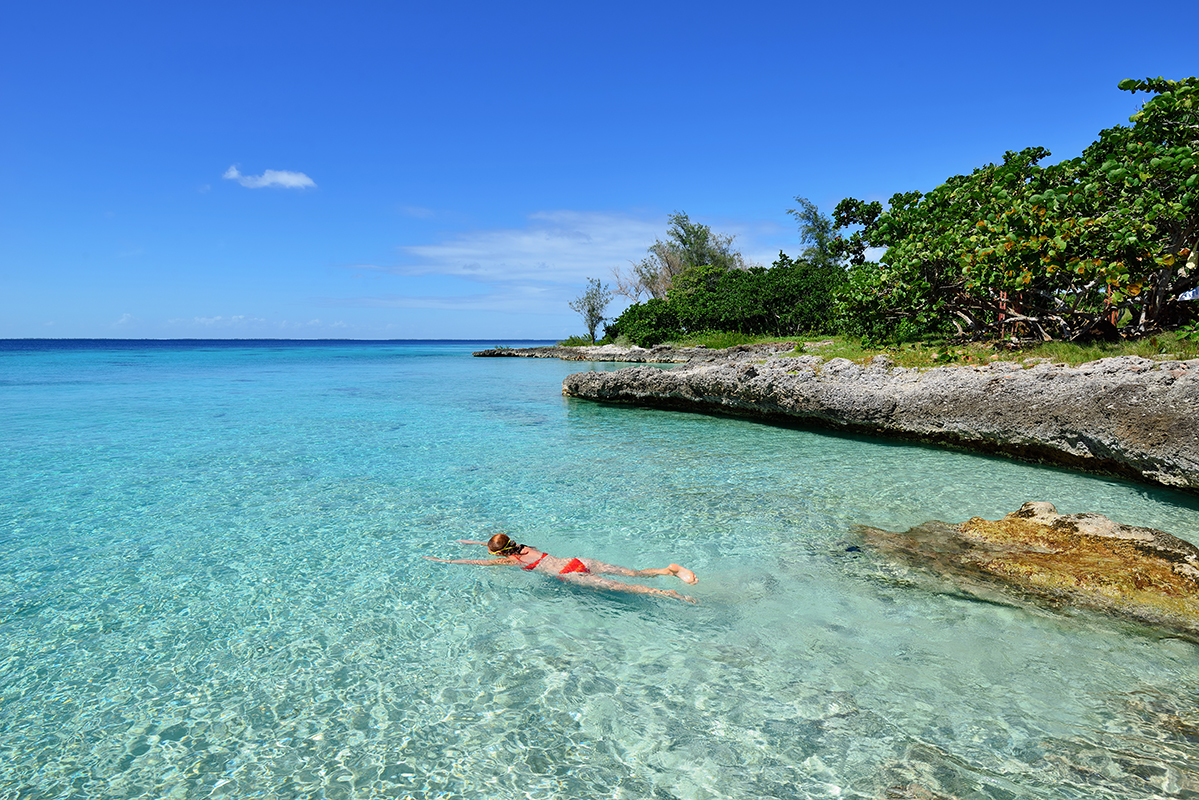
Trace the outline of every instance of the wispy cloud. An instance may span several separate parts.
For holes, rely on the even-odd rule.
[[[263,188],[274,187],[295,189],[316,188],[315,182],[304,173],[281,170],[266,169],[262,175],[242,175],[237,166],[233,165],[226,170],[222,177],[228,180],[235,180],[245,188]]]
[[[576,297],[587,278],[597,278],[611,286],[615,267],[627,272],[630,263],[642,260],[653,241],[667,237],[668,215],[567,211],[550,211],[531,214],[525,227],[477,230],[460,233],[436,243],[398,247],[398,264],[355,264],[346,266],[361,275],[397,275],[410,280],[411,291],[360,295],[356,297],[324,298],[319,302],[326,307],[384,308],[472,313],[491,312],[525,315],[574,315],[566,310],[568,301]],[[738,236],[735,242],[751,260],[769,265],[779,252],[766,242],[793,235],[773,224],[731,226],[714,222],[713,229]],[[616,298],[608,312],[615,316],[627,303]]]
[[[197,325],[228,327],[249,324],[260,324],[268,322],[264,319],[240,315],[227,316],[218,315],[211,317],[195,317],[189,321]],[[186,320],[172,320],[172,322],[183,322]]]
[[[436,212],[431,209],[423,207],[407,205],[398,206],[398,211],[403,215],[419,219],[431,219],[436,216]]]
[[[644,216],[601,212],[551,211],[530,214],[527,227],[470,231],[436,244],[401,246],[399,263],[391,266],[355,265],[359,269],[373,269],[404,275],[448,275],[484,283],[500,281],[536,281],[578,286],[588,278],[610,279],[614,267],[626,271],[630,263],[642,260],[653,241],[667,237],[668,221],[666,215]],[[734,245],[752,262],[768,265],[778,256],[778,241],[792,245],[795,234],[774,224],[731,225],[712,224],[716,232],[736,235]]]
[[[270,334],[289,331],[329,329],[344,329],[348,327],[344,320],[328,323],[318,318],[306,320],[274,320],[248,315],[216,315],[214,316],[197,316],[189,318],[174,318],[167,321],[171,326],[178,328],[188,328],[209,332],[218,330],[226,333],[249,333]]]
[[[495,311],[524,314],[548,313],[553,314],[561,313],[565,295],[560,287],[518,283],[492,287],[491,291],[476,294],[435,296],[427,295],[392,295],[329,299],[322,301],[324,305],[331,307],[418,309],[465,312]]]
[[[481,282],[504,281],[529,281],[577,284],[589,277],[607,278],[614,267],[626,268],[629,261],[640,260],[654,240],[664,235],[666,226],[663,220],[594,212],[555,211],[532,214],[526,228],[471,231],[441,243],[400,247],[401,264],[391,267],[379,267],[387,271],[405,275],[451,275]]]

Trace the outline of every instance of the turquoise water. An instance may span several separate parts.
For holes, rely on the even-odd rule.
[[[615,365],[469,357],[486,343],[98,343],[88,346],[0,344],[0,798],[136,797],[519,798],[1199,798],[1199,647],[1104,620],[984,603],[940,592],[852,547],[855,523],[900,530],[929,519],[995,518],[1031,499],[1050,500],[1064,513],[1095,511],[1197,541],[1199,507],[1193,498],[1111,480],[939,450],[703,416],[592,404],[559,395],[565,374]],[[659,577],[653,584],[694,594],[702,604],[589,592],[524,572],[439,564],[419,556],[476,557],[482,551],[453,543],[502,531],[552,552],[641,567],[680,562],[700,574],[696,588]]]

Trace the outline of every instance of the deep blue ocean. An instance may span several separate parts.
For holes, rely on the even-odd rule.
[[[1093,511],[1199,542],[1197,498],[1125,482],[933,448],[731,419],[563,399],[560,382],[569,373],[620,365],[471,357],[471,351],[514,342],[0,341],[0,799],[33,798],[826,798],[1199,798],[1199,647],[1101,618],[981,602],[931,586],[855,547],[855,524],[901,530],[930,519],[998,518],[1029,500],[1050,500],[1063,513]],[[447,565],[420,558],[481,556],[455,539],[484,539],[501,530],[540,549],[636,567],[684,563],[701,577],[695,588],[661,577],[652,584],[693,594],[701,605],[584,590],[519,570]]]

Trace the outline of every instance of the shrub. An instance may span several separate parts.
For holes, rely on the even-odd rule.
[[[667,300],[654,298],[644,303],[637,303],[629,307],[611,324],[605,327],[605,338],[616,338],[625,337],[632,342],[643,347],[648,347],[681,337],[682,333],[677,317]]]

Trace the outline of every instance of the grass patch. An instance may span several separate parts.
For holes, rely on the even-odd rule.
[[[919,342],[897,346],[869,348],[852,339],[834,339],[834,344],[810,351],[827,358],[844,357],[864,364],[878,354],[886,355],[898,366],[926,368],[946,364],[980,365],[1000,361],[1018,362],[1028,366],[1043,361],[1074,366],[1110,357],[1133,356],[1158,360],[1185,360],[1199,358],[1199,343],[1179,338],[1175,333],[1166,333],[1144,339],[1107,343],[1100,342],[1084,344],[1049,342],[1027,348],[1011,348],[1002,343]]]
[[[786,341],[782,339],[763,337],[734,332],[704,332],[689,336],[685,338],[671,342],[672,347],[678,348],[702,346],[711,349],[724,349],[744,344],[753,344],[776,341]]]
[[[1060,342],[1050,342],[1026,348],[1013,348],[1005,342],[989,343],[974,342],[964,343],[942,340],[921,341],[889,346],[866,346],[858,337],[830,336],[764,337],[732,332],[704,332],[670,342],[671,347],[680,348],[701,346],[716,350],[747,344],[794,342],[799,344],[796,354],[817,355],[825,359],[844,358],[864,365],[877,355],[886,355],[896,366],[926,368],[949,364],[981,365],[998,361],[1018,362],[1027,366],[1044,361],[1075,366],[1104,358],[1130,355],[1159,360],[1186,360],[1199,358],[1199,336],[1193,336],[1185,329],[1180,332],[1167,332],[1143,339],[1106,343],[1073,344]],[[610,343],[607,338],[594,343],[585,336],[572,336],[557,344],[576,347]],[[622,336],[614,342],[620,346],[631,346],[630,340]]]
[[[890,346],[865,346],[859,339],[852,337],[831,337],[809,341],[803,352],[818,355],[826,359],[844,358],[864,365],[878,355],[885,355],[895,366],[926,368],[949,364],[981,365],[1004,358],[1004,351],[995,349],[989,344],[977,343],[957,344],[946,342],[916,342]]]
[[[575,347],[592,346],[598,344],[590,338],[585,336],[571,336],[561,341],[557,342],[557,346],[570,347]]]
[[[949,364],[981,365],[999,361],[1017,362],[1027,366],[1044,361],[1075,366],[1107,357],[1134,356],[1158,360],[1186,360],[1199,358],[1199,339],[1168,332],[1143,339],[1108,343],[1077,344],[1050,342],[1027,348],[1013,348],[1002,342],[996,343],[937,341],[915,342],[889,346],[866,346],[856,337],[832,336],[816,337],[808,336],[789,339],[746,336],[742,334],[705,334],[674,346],[693,346],[701,343],[713,349],[745,344],[790,341],[801,342],[796,354],[817,355],[825,359],[844,358],[862,364],[881,354],[890,359],[896,366],[926,368]]]
[[[1048,342],[1020,352],[1021,358],[1047,358],[1054,362],[1075,365],[1104,358],[1129,355],[1161,360],[1186,360],[1199,358],[1199,341],[1180,338],[1176,332],[1167,332],[1143,339],[1109,343],[1095,343],[1080,345],[1056,342]]]

